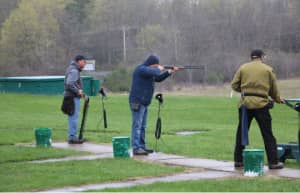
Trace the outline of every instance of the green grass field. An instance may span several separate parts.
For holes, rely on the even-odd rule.
[[[70,155],[78,155],[78,152],[62,150],[33,148],[16,146],[21,143],[35,143],[34,128],[48,127],[52,129],[53,141],[67,141],[67,118],[60,110],[62,96],[46,96],[19,94],[0,94],[0,106],[2,110],[0,117],[0,168],[1,172],[0,179],[0,191],[27,191],[83,184],[127,179],[131,177],[158,175],[183,171],[183,168],[172,167],[141,163],[133,160],[126,161],[109,159],[105,161],[100,160],[66,163],[37,164],[25,163],[24,161],[54,157],[64,157]],[[238,97],[183,96],[164,94],[165,102],[161,111],[162,121],[162,138],[158,142],[158,150],[165,153],[222,160],[232,160],[235,135],[237,124],[237,107]],[[90,98],[90,105],[86,125],[85,138],[94,143],[110,143],[113,136],[131,136],[131,114],[129,108],[127,95],[112,95],[105,100],[108,117],[108,129],[103,129],[101,100],[99,96]],[[262,189],[253,189],[260,191],[271,191],[273,181],[291,189],[278,189],[278,191],[300,191],[299,189],[295,189],[295,182],[299,183],[299,180],[274,179],[261,178],[257,180],[237,179],[228,179],[216,184],[212,181],[199,181],[174,183],[159,185],[166,188],[158,189],[161,191],[250,191],[250,189],[243,189],[247,184],[262,185]],[[276,105],[272,111],[274,132],[278,143],[297,142],[298,120],[297,113],[293,111],[284,105]],[[158,106],[157,101],[153,100],[149,110],[147,134],[147,143],[150,148],[155,148],[154,132]],[[255,120],[250,129],[250,148],[264,148],[262,138]],[[132,171],[125,167],[126,174],[122,174],[122,169],[111,170],[108,174],[104,172],[95,172],[92,168],[103,168],[108,170],[123,162],[131,167],[138,169]],[[175,133],[183,130],[203,131],[198,134],[187,136],[180,136]],[[82,180],[71,168],[67,169],[70,164],[79,169],[86,171]],[[131,191],[159,191],[150,185],[147,189],[123,189]],[[300,168],[294,159],[286,163],[286,167]],[[167,189],[174,186],[174,184],[184,188],[180,189]],[[208,188],[197,189],[198,186],[204,186]],[[103,179],[101,175],[109,175]],[[60,176],[59,180],[52,176]],[[271,184],[266,187],[262,184]],[[66,169],[56,169],[56,167]]]
[[[69,150],[50,148],[37,148],[20,146],[6,145],[0,145],[0,153],[1,151],[0,163],[18,162],[36,160],[40,160],[50,158],[57,158],[64,157],[70,155],[74,156],[79,155],[85,155],[90,153],[85,152],[81,152]]]
[[[127,188],[105,189],[101,191],[106,192],[299,192],[299,180],[287,179],[282,179],[261,177],[252,179],[247,178],[231,179],[202,180],[196,181],[188,181],[172,183],[156,183],[149,185],[145,185]]]
[[[53,163],[39,163],[41,164],[20,162],[18,163],[9,163],[1,164],[1,170],[0,177],[1,181],[0,192],[11,192],[29,190],[40,190],[52,188],[57,188],[67,186],[76,186],[91,183],[100,183],[114,181],[119,181],[133,178],[137,176],[141,177],[146,176],[153,176],[165,174],[171,174],[177,172],[183,171],[183,168],[179,167],[168,167],[160,165],[143,163],[129,159],[99,159],[101,160],[85,161],[73,161]]]
[[[183,96],[165,96],[165,103],[162,109],[162,119],[163,123],[162,132],[162,138],[158,143],[158,149],[163,152],[197,157],[201,157],[225,160],[231,160],[233,152],[235,133],[237,125],[237,106],[238,98],[211,97]],[[1,123],[0,128],[1,132],[0,145],[8,145],[20,143],[34,143],[34,128],[48,127],[53,129],[53,141],[66,141],[67,135],[67,117],[60,110],[61,96],[47,96],[25,95],[1,94],[0,99],[1,107],[7,110],[3,110],[0,116]],[[106,106],[108,117],[108,127],[105,131],[102,125],[100,97],[91,97],[90,106],[87,119],[85,137],[90,141],[98,143],[110,143],[113,136],[131,136],[131,116],[126,95],[115,95],[109,97],[106,101]],[[284,105],[276,105],[272,111],[274,133],[277,138],[278,143],[285,142],[297,141],[298,120],[297,113],[293,111]],[[149,115],[147,133],[148,146],[154,148],[155,144],[154,132],[157,109],[157,102],[154,99],[149,109]],[[254,121],[250,130],[250,148],[263,148],[263,142],[256,122]],[[176,131],[189,130],[204,131],[198,134],[187,136],[182,136],[176,135]]]

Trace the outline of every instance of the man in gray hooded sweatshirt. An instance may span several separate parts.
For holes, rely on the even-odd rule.
[[[80,77],[80,73],[86,64],[86,60],[84,56],[80,55],[77,55],[66,70],[64,85],[64,102],[67,106],[68,112],[63,111],[68,115],[68,143],[71,144],[81,144],[85,141],[83,140],[79,140],[77,137],[78,121],[80,109],[80,98],[84,96],[83,90],[82,81]]]

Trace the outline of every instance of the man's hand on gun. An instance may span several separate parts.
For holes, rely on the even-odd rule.
[[[279,103],[281,104],[285,104],[286,103],[285,100],[286,99],[280,98]]]
[[[175,66],[174,66],[171,68],[165,68],[164,66],[160,65],[158,65],[159,70],[164,71],[164,70],[170,72],[168,73],[172,74],[179,70],[179,68]]]
[[[169,69],[163,68],[166,70],[171,74],[172,74],[179,70],[179,68],[175,66],[174,67]]]
[[[79,96],[82,98],[86,97],[85,96],[85,92],[84,94],[83,90],[80,89],[79,92]]]
[[[205,70],[205,66],[201,65],[197,66],[189,65],[180,66],[166,65],[155,64],[155,65],[150,66],[156,68],[157,68],[161,71],[167,71],[171,74],[174,73],[179,70]]]

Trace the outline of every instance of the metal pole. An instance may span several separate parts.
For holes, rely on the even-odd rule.
[[[177,35],[178,31],[176,29],[174,37],[174,42],[175,46],[174,44],[175,54],[175,60],[177,63],[178,57],[177,44],[178,40],[177,39]]]
[[[126,59],[127,61],[126,56],[126,30],[125,26],[122,27],[123,35],[123,63],[125,66],[126,63]]]

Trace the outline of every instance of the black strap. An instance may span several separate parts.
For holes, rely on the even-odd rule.
[[[243,97],[244,96],[254,96],[268,99],[268,96],[263,95],[255,93],[244,93]]]

